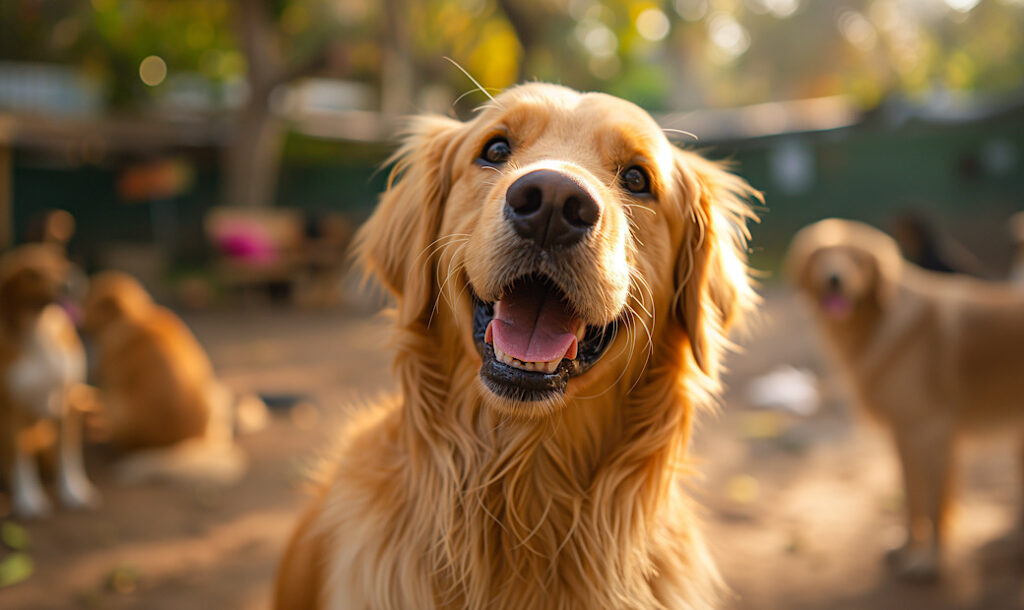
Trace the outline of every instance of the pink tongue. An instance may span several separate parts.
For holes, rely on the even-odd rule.
[[[568,310],[557,295],[551,294],[540,285],[532,284],[518,288],[495,304],[494,315],[487,332],[496,347],[506,354],[525,362],[548,362],[576,356],[577,340],[574,332],[580,323]]]
[[[850,312],[851,308],[849,301],[845,297],[838,295],[828,295],[822,299],[822,304],[824,311],[834,317],[841,318],[846,316]]]

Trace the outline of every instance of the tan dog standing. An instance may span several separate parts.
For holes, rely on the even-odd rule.
[[[401,393],[354,418],[342,431],[318,494],[294,536],[279,571],[276,608],[453,608],[706,609],[715,606],[722,584],[705,545],[693,506],[678,483],[696,408],[716,393],[726,330],[754,304],[744,257],[749,186],[714,163],[673,147],[646,111],[605,94],[582,94],[554,85],[530,84],[508,90],[466,124],[442,117],[420,117],[401,148],[390,186],[357,240],[361,260],[396,297],[394,366]]]
[[[96,342],[96,376],[103,408],[102,436],[130,454],[118,466],[120,477],[129,480],[164,478],[221,482],[235,481],[245,470],[245,458],[233,442],[231,395],[216,379],[207,355],[185,324],[171,311],[157,305],[137,280],[124,273],[104,272],[93,277],[84,304],[83,328]]]
[[[818,324],[840,370],[846,375],[857,402],[891,431],[902,468],[907,514],[907,543],[890,555],[900,573],[910,578],[930,578],[938,574],[943,536],[950,512],[954,452],[957,439],[966,434],[1024,426],[1024,296],[1007,285],[966,277],[925,271],[903,260],[893,239],[866,224],[830,218],[806,227],[793,238],[785,266],[789,275],[812,305]]]
[[[0,256],[0,435],[0,445],[4,450],[1,462],[5,465],[14,514],[28,518],[46,515],[52,510],[40,479],[35,453],[47,448],[48,442],[38,442],[52,423],[58,428],[57,493],[62,505],[74,508],[92,507],[99,503],[99,495],[85,475],[82,456],[82,416],[71,404],[71,395],[83,387],[86,367],[84,351],[72,321],[56,302],[61,294],[70,265],[55,247],[43,245],[26,245]]]

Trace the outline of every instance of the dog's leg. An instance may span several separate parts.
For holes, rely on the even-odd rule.
[[[1017,449],[1018,467],[1018,475],[1021,491],[1021,496],[1016,526],[1002,536],[984,545],[982,552],[984,561],[994,566],[1014,562],[1018,563],[1024,560],[1024,439],[1023,437]]]
[[[63,505],[72,508],[93,508],[100,504],[100,495],[87,478],[84,467],[82,441],[83,423],[81,413],[73,408],[65,408],[60,428],[60,441],[58,461],[57,484],[58,497]]]
[[[918,423],[915,428],[896,430],[895,439],[902,469],[907,516],[907,540],[904,546],[890,553],[888,557],[902,577],[913,580],[932,580],[938,576],[940,564],[942,540],[948,518],[952,487],[953,440],[950,432],[951,427],[944,422],[929,422],[924,424]]]
[[[52,511],[52,507],[46,495],[40,479],[37,461],[33,455],[27,453],[17,446],[17,437],[15,437],[15,444],[10,476],[12,503],[13,512],[18,517],[27,519],[43,517],[49,515]]]

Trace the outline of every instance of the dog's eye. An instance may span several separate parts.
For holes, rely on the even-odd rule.
[[[480,160],[485,163],[494,165],[501,164],[507,161],[511,155],[512,150],[508,140],[503,137],[497,137],[492,139],[485,145],[480,157]]]
[[[632,193],[637,194],[641,194],[650,193],[650,186],[649,179],[646,172],[642,168],[636,167],[631,167],[622,174],[621,180],[626,189]]]

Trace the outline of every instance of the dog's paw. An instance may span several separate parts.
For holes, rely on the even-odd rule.
[[[898,577],[909,582],[928,583],[936,581],[940,575],[940,554],[937,548],[931,547],[924,548],[907,546],[889,550],[886,554],[885,559]]]
[[[50,502],[41,489],[36,490],[22,490],[13,494],[12,501],[12,509],[15,516],[21,519],[37,519],[46,517],[52,514],[53,508]]]
[[[77,510],[98,508],[101,504],[101,494],[93,485],[83,478],[79,480],[70,480],[60,481],[57,486],[58,497],[62,506],[71,509]]]

